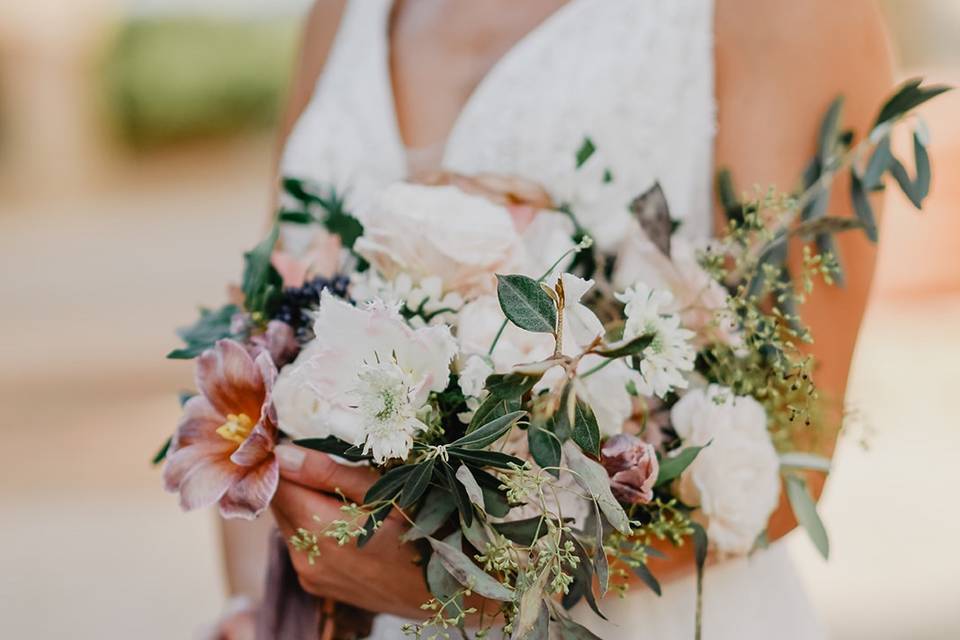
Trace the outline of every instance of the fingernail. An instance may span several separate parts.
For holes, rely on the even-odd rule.
[[[306,455],[305,451],[298,447],[291,445],[279,444],[275,449],[281,470],[291,472],[295,472],[299,471],[303,464]]]

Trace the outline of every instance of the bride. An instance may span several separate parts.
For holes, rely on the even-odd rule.
[[[711,181],[717,167],[730,168],[740,185],[794,186],[814,148],[818,122],[829,102],[841,92],[847,96],[845,121],[862,135],[892,82],[887,44],[878,10],[870,0],[423,0],[317,0],[308,17],[302,53],[284,129],[281,173],[339,187],[357,207],[375,189],[404,177],[441,168],[470,174],[485,171],[520,175],[541,182],[549,191],[571,192],[567,164],[585,135],[620,173],[615,183],[640,190],[659,179],[686,237],[707,238],[718,222]],[[781,543],[748,558],[710,564],[704,584],[704,634],[707,639],[746,638],[812,639],[824,637]],[[314,566],[293,551],[293,565],[305,591],[382,614],[376,621],[373,638],[402,638],[401,618],[423,619],[419,605],[429,598],[412,549],[387,532],[362,549],[330,543]],[[823,363],[817,371],[818,386],[832,401],[831,417],[839,420],[847,375],[873,272],[875,249],[858,233],[839,238],[849,277],[843,294],[822,286],[804,307],[803,317],[819,340],[810,350]],[[579,611],[579,620],[605,640],[693,638],[695,591],[690,559],[680,550],[650,565],[665,584],[661,598],[640,585],[602,604],[610,621]],[[314,514],[334,517],[340,500],[329,493],[336,487],[359,496],[371,482],[369,470],[338,466],[320,454],[286,446],[279,448],[283,476],[272,511],[283,534],[311,525]],[[229,573],[235,590],[254,592],[257,570],[249,558],[252,532],[232,523],[225,530]],[[783,503],[770,522],[769,538],[776,541],[796,525]],[[846,184],[835,190],[833,215],[847,213]],[[824,478],[809,479],[819,495]],[[225,637],[248,637],[224,628]],[[624,204],[636,193],[618,193]],[[243,548],[243,562],[230,550]]]

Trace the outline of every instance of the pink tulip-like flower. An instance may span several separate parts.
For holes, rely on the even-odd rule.
[[[277,422],[271,399],[271,392],[277,371],[268,353],[262,353],[254,359],[242,345],[226,338],[217,342],[214,348],[203,353],[198,359],[196,377],[199,394],[188,401],[172,442],[163,476],[166,490],[180,493],[180,505],[187,511],[218,503],[222,516],[252,519],[265,510],[276,490],[279,474],[274,448],[277,432]]]
[[[630,504],[642,504],[650,502],[653,497],[653,488],[659,473],[659,465],[654,447],[637,437],[623,432],[608,439],[602,449],[602,462],[610,477],[611,488],[616,498],[622,502]]]

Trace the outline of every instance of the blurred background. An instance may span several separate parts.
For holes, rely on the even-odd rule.
[[[175,341],[171,329],[193,319],[196,303],[221,301],[225,283],[238,277],[240,252],[256,241],[268,209],[275,150],[273,131],[289,77],[304,0],[0,0],[0,406],[3,410],[0,452],[0,638],[187,638],[221,609],[224,600],[215,522],[210,513],[181,514],[147,461],[179,417],[175,390],[191,386],[191,367],[162,359]],[[960,565],[951,551],[960,534],[960,511],[950,490],[960,438],[953,385],[960,371],[960,107],[960,94],[952,94],[924,109],[933,135],[935,182],[928,210],[918,217],[899,199],[892,200],[883,235],[880,272],[855,363],[850,402],[858,415],[842,444],[822,508],[833,541],[833,558],[824,564],[801,533],[788,542],[833,639],[960,638]],[[960,0],[887,0],[885,4],[897,49],[900,73],[960,84]]]

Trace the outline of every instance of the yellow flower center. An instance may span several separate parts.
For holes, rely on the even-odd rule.
[[[226,440],[234,442],[238,444],[242,444],[252,431],[254,423],[250,417],[243,413],[237,415],[229,414],[225,423],[221,426],[217,428],[216,433]]]

